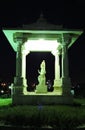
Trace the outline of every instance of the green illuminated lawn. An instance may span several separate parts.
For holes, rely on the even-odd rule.
[[[2,98],[4,99],[0,99],[0,106],[6,106],[12,103],[12,99],[10,98],[5,99],[7,98]]]

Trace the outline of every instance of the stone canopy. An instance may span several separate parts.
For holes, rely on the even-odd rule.
[[[73,42],[74,44],[75,42],[78,38],[83,32],[82,30],[77,30],[79,29],[73,30],[64,29],[60,24],[59,26],[52,24],[48,23],[45,18],[44,18],[42,14],[41,14],[39,19],[35,23],[27,25],[23,25],[23,27],[21,28],[15,28],[7,29],[3,29],[3,33],[4,33],[7,39],[11,45],[15,52],[16,50],[17,52],[17,44],[14,43],[18,41],[16,40],[21,40],[22,38],[24,43],[25,42],[29,39],[32,40],[36,40],[41,38],[44,39],[50,40],[54,40],[58,39],[56,40],[60,42],[62,41],[62,33],[64,37],[69,37],[69,41],[70,39],[68,46],[68,48],[72,46]]]

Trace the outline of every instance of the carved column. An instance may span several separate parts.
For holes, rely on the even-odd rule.
[[[14,85],[17,85],[15,86],[19,85],[18,86],[23,85],[22,74],[22,52],[21,48],[22,44],[19,42],[17,42],[17,46],[16,59],[16,77],[14,79]]]
[[[16,76],[14,77],[14,81],[13,94],[16,94],[14,95],[19,94],[23,94],[24,92],[23,91],[24,87],[22,73],[22,48],[21,50],[22,46],[22,42],[18,41],[20,42],[17,41],[16,45],[17,44],[16,60]]]
[[[27,85],[26,72],[26,55],[28,55],[30,53],[24,45],[26,44],[22,45],[22,72],[23,84],[25,86],[24,89],[24,93],[28,92],[27,91]]]
[[[71,92],[71,84],[69,76],[69,70],[68,57],[68,43],[70,42],[69,37],[65,35],[66,36],[62,35],[62,85],[63,91],[63,95],[70,95],[71,94],[70,90]]]
[[[62,78],[68,78],[69,77],[69,73],[68,62],[68,53],[67,44],[63,43],[62,46]]]
[[[59,58],[60,54],[58,49],[55,51],[51,53],[55,56],[55,76],[54,83],[53,88],[54,86],[54,93],[55,91],[57,95],[61,95],[62,93],[61,83],[60,74],[60,67]]]
[[[23,82],[24,86],[26,85],[26,82],[24,82],[25,81],[26,77],[26,55],[24,51],[22,51],[22,75],[24,81]]]
[[[55,56],[55,80],[59,80],[60,78],[60,70],[59,57],[59,51],[57,49]]]
[[[13,93],[16,94],[24,94],[26,91],[27,84],[26,81],[26,58],[25,49],[24,51],[23,46],[25,42],[27,39],[27,34],[26,36],[22,33],[20,33],[16,32],[15,34],[14,32],[13,39],[14,41],[17,46],[16,57],[16,76],[14,78],[14,84]]]

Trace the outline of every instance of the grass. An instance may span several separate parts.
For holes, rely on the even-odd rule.
[[[19,106],[12,106],[11,103],[11,99],[9,98],[7,99],[0,99],[0,120],[1,124],[2,122],[6,125],[11,124],[11,125],[30,126],[45,126],[45,125],[49,126],[49,125],[55,128],[59,128],[63,129],[64,128],[69,129],[77,127],[77,126],[85,124],[85,106],[79,105],[75,105],[71,106],[67,105],[58,105],[54,106],[50,105],[51,106],[45,105],[47,106],[39,105],[33,106],[29,105]],[[75,103],[78,104],[82,103],[83,105],[85,101],[85,99],[75,99]]]
[[[75,98],[74,101],[75,102],[79,104],[85,105],[85,98]]]
[[[7,106],[11,104],[12,104],[12,99],[10,98],[2,98],[4,99],[0,99],[0,107],[3,106]]]

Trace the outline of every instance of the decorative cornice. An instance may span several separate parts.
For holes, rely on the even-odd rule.
[[[72,37],[70,34],[63,34],[61,35],[62,39],[62,44],[66,44],[67,45],[71,43]]]
[[[13,40],[16,44],[18,42],[22,44],[26,42],[30,34],[29,33],[17,32],[13,34]]]

